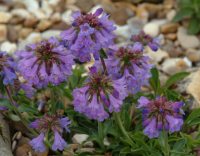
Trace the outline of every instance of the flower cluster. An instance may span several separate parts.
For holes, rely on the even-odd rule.
[[[62,139],[61,135],[65,129],[66,132],[70,132],[69,127],[69,126],[71,122],[67,117],[62,118],[56,115],[49,115],[45,114],[42,118],[36,120],[30,124],[30,127],[35,129],[40,133],[37,137],[30,141],[30,145],[32,146],[34,150],[39,152],[43,152],[47,149],[46,148],[44,141],[45,135],[49,135],[46,133],[53,133],[54,135],[54,141],[52,145],[52,150],[56,151],[57,150],[63,150],[67,145],[67,144],[63,138]]]
[[[108,72],[112,74],[113,79],[117,79],[122,78],[124,79],[127,87],[128,94],[134,94],[138,92],[141,88],[141,86],[149,84],[148,83],[148,79],[151,77],[150,70],[152,66],[149,62],[150,58],[149,57],[144,55],[142,43],[137,42],[132,46],[122,47],[118,48],[114,53],[113,51],[113,56],[112,56],[105,60],[107,66]],[[97,65],[98,67],[100,63],[98,61]]]
[[[101,71],[97,71],[97,67],[92,67],[90,70],[90,74],[86,84],[84,87],[75,89],[73,92],[74,99],[73,103],[76,111],[85,114],[88,118],[93,119],[100,121],[102,121],[110,116],[106,110],[107,110],[107,108],[110,113],[115,112],[119,112],[122,104],[123,104],[123,101],[127,95],[126,91],[126,87],[123,79],[113,80],[110,76],[106,75]]]
[[[60,43],[56,38],[52,37],[48,40],[45,40],[35,44],[28,45],[25,50],[17,52],[18,60],[18,68],[20,73],[30,84],[39,88],[47,86],[50,83],[54,85],[57,85],[62,82],[66,80],[69,75],[71,75],[71,70],[74,63],[72,54],[62,45]]]
[[[132,41],[141,43],[143,46],[149,46],[152,50],[153,51],[157,51],[160,45],[159,41],[160,42],[161,41],[157,38],[153,38],[149,35],[144,33],[144,31],[142,31],[137,35],[133,35],[131,39]]]
[[[113,40],[114,36],[112,33],[115,29],[115,27],[112,22],[108,19],[108,15],[104,14],[102,14],[104,9],[100,8],[99,7],[94,14],[92,13],[84,14],[79,12],[75,12],[73,15],[74,20],[72,24],[72,27],[65,31],[61,33],[61,37],[70,48],[73,52],[73,53],[81,62],[90,61],[91,57],[91,54],[93,54],[94,58],[97,59],[99,58],[99,50],[103,48],[106,48],[113,43]]]
[[[145,127],[144,132],[144,134],[148,136],[150,138],[158,137],[161,130],[162,131],[163,130],[168,131],[172,133],[180,130],[183,124],[183,117],[184,113],[182,109],[184,103],[182,102],[178,102],[166,101],[168,100],[164,97],[158,97],[154,100],[150,100],[145,97],[141,97],[138,101],[139,103],[138,108],[140,108],[142,109],[143,117],[143,126]]]
[[[14,83],[14,81],[17,77],[15,71],[16,63],[15,63],[13,58],[9,56],[4,52],[0,52],[0,77],[2,80],[4,85],[8,85],[9,84],[13,85]]]

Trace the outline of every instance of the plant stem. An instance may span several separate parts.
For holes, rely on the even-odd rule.
[[[33,135],[37,135],[37,132],[36,132],[28,126],[28,123],[18,110],[16,106],[16,104],[13,98],[12,97],[12,96],[8,87],[6,85],[5,90],[6,88],[6,92],[8,96],[9,100],[11,103],[13,107],[12,107],[14,111],[18,116],[23,124]]]
[[[124,136],[124,138],[125,136],[131,146],[133,146],[133,142],[131,138],[129,136],[123,125],[121,120],[120,115],[119,113],[114,113],[114,116],[115,120],[117,123],[121,131]]]
[[[104,142],[104,137],[103,130],[103,126],[102,122],[98,122],[98,132],[100,140],[100,144],[99,142],[101,149],[105,150],[103,149],[105,149]]]
[[[108,74],[108,73],[104,59],[101,55],[100,57],[101,63],[103,67],[104,72],[107,76]]]

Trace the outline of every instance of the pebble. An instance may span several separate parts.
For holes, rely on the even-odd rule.
[[[37,26],[37,28],[39,31],[43,31],[49,28],[52,24],[53,23],[49,20],[41,20]]]
[[[165,37],[167,39],[174,41],[177,39],[177,34],[175,33],[168,33],[170,34],[166,34]]]
[[[81,144],[87,140],[89,136],[85,134],[75,134],[72,138],[73,143]]]
[[[31,17],[25,20],[23,24],[24,24],[25,27],[31,27],[32,28],[36,26],[38,22],[38,19],[36,17],[32,16]]]
[[[61,32],[61,30],[49,30],[42,32],[41,35],[43,39],[47,39],[53,36],[55,37],[59,37]]]
[[[176,14],[176,11],[173,9],[171,10],[167,13],[166,17],[168,21],[172,21]]]
[[[200,106],[200,88],[199,90],[200,86],[200,80],[199,82],[200,78],[200,70],[198,70],[198,71],[192,74],[191,77],[190,83],[188,85],[186,90],[188,94],[192,95],[194,98],[196,102],[195,103],[194,108],[199,108]]]
[[[33,29],[31,28],[22,28],[19,33],[19,38],[23,39],[27,37],[32,31],[33,33]]]
[[[180,28],[179,26],[177,35],[178,41],[179,41],[181,46],[186,49],[191,48],[198,48],[200,44],[200,42],[198,38],[194,35],[191,35],[187,34],[187,30],[185,28],[181,27]]]
[[[73,12],[72,10],[68,10],[64,12],[61,16],[62,21],[63,21],[69,25],[71,25],[73,18],[71,16]]]
[[[1,24],[4,23],[2,24],[8,23],[12,16],[10,13],[0,11],[0,24]]]
[[[38,42],[42,40],[41,34],[37,32],[32,32],[31,35],[30,33],[26,39],[26,42],[29,43],[34,43]]]
[[[19,31],[23,28],[22,27],[21,25],[17,25],[13,26],[14,25],[8,25],[7,28],[8,32],[7,30],[7,37],[10,42],[17,42],[18,40]]]
[[[6,25],[0,24],[0,42],[5,41],[7,38],[7,29]]]
[[[159,51],[154,52],[149,48],[147,48],[148,53],[146,54],[151,58],[151,62],[155,64],[159,63],[164,60],[164,59],[169,58],[169,54],[167,52],[160,49],[157,50]]]
[[[186,55],[189,59],[190,61],[195,62],[199,62],[200,60],[200,50],[192,49],[188,49],[186,53]]]
[[[158,24],[152,23],[147,23],[144,27],[143,29],[145,33],[151,35],[153,37],[154,37],[158,36],[159,32],[159,28]]]
[[[170,75],[172,75],[178,72],[184,71],[192,66],[192,64],[190,60],[186,57],[184,58],[170,58],[165,60],[162,65],[162,70],[166,73]]]
[[[20,8],[18,9],[13,9],[11,12],[12,15],[14,16],[18,16],[24,19],[32,18],[31,17],[32,15],[25,9]]]
[[[161,26],[161,33],[167,34],[170,33],[176,33],[179,26],[179,24],[175,23],[168,23],[166,24]]]
[[[10,54],[13,54],[17,49],[17,45],[14,43],[8,42],[10,41],[6,41],[1,44],[1,49],[0,47],[1,51],[4,51]]]

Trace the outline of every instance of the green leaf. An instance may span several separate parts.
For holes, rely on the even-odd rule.
[[[151,71],[152,76],[149,81],[150,81],[150,84],[153,89],[155,93],[155,94],[160,90],[160,86],[159,73],[157,69],[156,68],[152,68]]]
[[[179,11],[175,16],[173,20],[175,22],[176,22],[180,21],[186,17],[191,17],[194,12],[193,8],[183,8],[180,10]]]
[[[188,29],[188,33],[191,34],[196,34],[200,31],[200,27],[199,20],[196,18],[192,18],[189,23]]]
[[[200,108],[196,109],[195,108],[187,118],[185,122],[185,124],[187,124],[191,126],[194,125],[199,124],[200,118]]]
[[[177,73],[171,76],[166,82],[164,86],[166,88],[168,88],[179,81],[183,79],[190,74],[187,72],[180,72],[178,73]]]

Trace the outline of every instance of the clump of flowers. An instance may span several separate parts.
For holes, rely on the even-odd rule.
[[[184,113],[182,109],[184,103],[182,102],[175,102],[169,101],[164,97],[158,97],[154,100],[150,100],[145,97],[141,97],[138,101],[139,103],[138,108],[142,109],[143,119],[143,126],[145,127],[144,132],[144,134],[148,136],[150,138],[154,138],[159,136],[161,130],[162,131],[168,131],[171,133],[178,131],[180,131],[181,128],[183,124],[183,117]]]
[[[58,85],[60,83],[66,80],[69,75],[71,75],[72,71],[71,70],[74,63],[73,59],[73,55],[62,45],[60,43],[56,38],[52,37],[48,40],[45,40],[35,44],[33,44],[26,46],[26,49],[17,53],[18,57],[18,69],[21,75],[28,81],[28,85],[32,85],[38,88],[41,88],[46,86],[50,83],[54,85]]]
[[[108,58],[109,59],[105,60],[107,66],[108,72],[112,74],[113,78],[116,79],[122,78],[125,80],[128,92],[128,93],[133,94],[134,94],[140,90],[141,86],[149,84],[148,83],[148,77],[149,79],[151,75],[149,70],[153,67],[152,66],[149,62],[150,58],[149,57],[144,55],[143,51],[143,47],[141,43],[137,42],[132,46],[123,47],[117,48],[119,49],[115,51],[113,56]]]
[[[159,38],[154,38],[149,35],[144,33],[144,31],[141,31],[139,34],[135,35],[133,35],[131,39],[132,41],[141,43],[143,46],[149,46],[152,50],[153,51],[157,51],[160,46],[160,45],[159,41],[160,42]]]
[[[15,64],[14,59],[4,52],[0,52],[0,79],[2,79],[4,85],[8,85],[9,84],[13,85],[14,84],[14,80],[18,77],[17,76],[15,72],[16,62]]]
[[[106,110],[108,110],[110,113],[115,112],[119,112],[124,100],[127,95],[126,88],[126,86],[123,79],[113,80],[110,76],[106,75],[101,71],[97,71],[97,67],[94,67],[90,68],[90,73],[89,78],[86,83],[82,88],[76,88],[73,92],[74,101],[73,102],[75,110],[87,116],[88,118],[93,119],[100,121],[102,121],[110,116]]]
[[[67,145],[67,144],[63,138],[61,136],[65,129],[66,132],[70,132],[69,127],[69,126],[71,122],[68,118],[69,117],[60,117],[56,115],[50,115],[46,114],[41,118],[36,120],[30,124],[30,127],[35,129],[40,133],[37,137],[30,141],[30,144],[34,150],[39,152],[43,152],[46,150],[46,146],[44,141],[45,137],[45,135],[48,136],[49,134],[49,133],[54,135],[54,141],[51,147],[54,151],[60,150],[62,151]]]
[[[86,14],[78,12],[75,12],[73,15],[74,20],[72,24],[72,27],[65,31],[61,33],[61,37],[70,48],[73,52],[73,53],[81,62],[90,61],[91,57],[91,54],[93,54],[94,58],[97,59],[99,58],[99,50],[103,48],[107,48],[109,45],[113,44],[113,41],[114,35],[111,33],[116,29],[113,23],[108,19],[108,15],[104,14],[102,8],[98,8],[95,13],[90,13]]]

